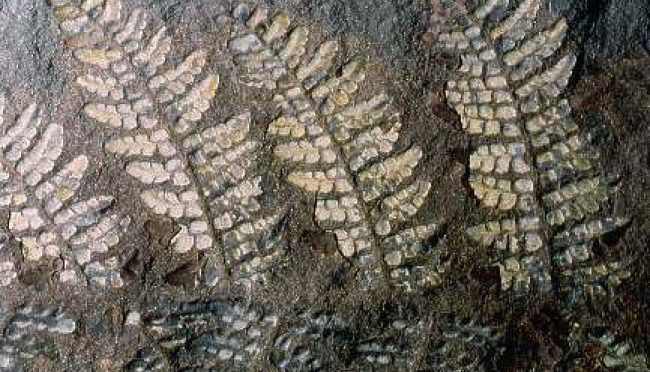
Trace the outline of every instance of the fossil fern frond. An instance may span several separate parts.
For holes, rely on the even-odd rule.
[[[426,321],[412,319],[404,314],[393,314],[372,327],[369,334],[363,334],[341,316],[327,311],[285,309],[278,311],[269,311],[257,306],[245,305],[229,300],[212,299],[192,302],[157,303],[152,311],[143,315],[142,334],[147,336],[147,340],[126,365],[128,371],[158,371],[172,366],[183,369],[212,370],[239,370],[260,365],[282,371],[317,371],[338,370],[335,366],[342,361],[349,370],[411,371],[419,367],[428,370],[488,370],[488,361],[496,361],[501,356],[503,335],[491,328],[469,321],[443,324],[441,342],[429,342],[431,334]],[[335,356],[346,354],[345,360]]]
[[[78,192],[89,162],[87,156],[81,155],[64,164],[60,164],[59,160],[64,149],[64,131],[62,126],[44,121],[37,106],[33,103],[21,113],[15,122],[3,120],[6,99],[0,96],[0,197],[0,207],[9,209],[8,237],[21,243],[22,254],[27,262],[36,264],[61,259],[64,267],[57,275],[62,282],[77,283],[85,277],[92,285],[121,287],[118,257],[111,257],[110,251],[119,241],[124,231],[130,220],[113,212],[114,197],[97,196],[84,200],[78,200]],[[7,286],[15,276],[15,267],[11,261],[2,263],[3,277],[2,284]]]
[[[504,336],[501,332],[491,327],[481,325],[472,319],[463,321],[456,319],[451,324],[446,324],[442,332],[441,340],[430,347],[428,358],[430,367],[438,371],[490,371],[505,351],[503,344]]]
[[[74,56],[93,72],[79,76],[77,82],[91,98],[85,109],[86,115],[118,134],[104,144],[105,151],[126,158],[126,172],[149,187],[141,193],[142,200],[154,213],[170,217],[182,228],[173,240],[174,250],[179,253],[198,251],[206,253],[201,275],[202,281],[212,287],[231,272],[236,281],[246,284],[264,279],[265,270],[280,260],[282,252],[283,211],[263,215],[257,198],[262,194],[260,174],[256,172],[256,152],[261,146],[259,142],[249,139],[250,114],[246,113],[235,117],[222,124],[200,125],[216,94],[219,83],[218,75],[204,73],[207,55],[202,49],[192,53],[180,65],[165,70],[171,47],[171,39],[162,27],[148,37],[149,25],[146,14],[139,9],[125,15],[119,0],[85,2],[70,0],[54,0],[53,4],[60,27],[74,51]]]
[[[334,316],[324,313],[301,312],[291,317],[285,317],[225,300],[212,300],[175,304],[163,314],[153,314],[145,318],[144,329],[154,340],[153,346],[162,351],[163,355],[156,357],[149,346],[137,352],[134,358],[127,365],[127,370],[132,371],[143,370],[152,371],[162,368],[165,364],[189,368],[206,369],[249,368],[263,361],[269,361],[277,370],[290,371],[317,371],[322,369],[326,355],[324,351],[335,342],[344,342],[349,334],[341,320]]]
[[[648,358],[644,350],[630,339],[625,338],[604,324],[596,325],[592,323],[584,327],[575,327],[569,336],[568,343],[573,351],[568,357],[567,365],[570,370],[585,370],[604,369],[608,371],[631,372],[645,372],[650,371],[650,366]]]
[[[252,11],[248,6],[238,6],[234,12],[234,35],[228,46],[242,72],[240,80],[245,85],[269,89],[275,93],[274,100],[282,113],[268,126],[268,133],[275,141],[273,155],[291,168],[286,181],[316,197],[314,217],[320,228],[335,233],[341,254],[358,262],[364,271],[363,286],[368,287],[378,284],[377,278],[385,275],[389,282],[409,290],[420,285],[438,283],[439,272],[425,241],[437,231],[438,223],[409,227],[409,222],[423,206],[431,187],[430,182],[415,178],[413,174],[422,157],[422,150],[415,145],[403,151],[395,148],[402,125],[399,115],[392,107],[390,97],[382,92],[367,100],[357,99],[358,92],[366,77],[362,63],[352,61],[337,69],[334,61],[339,49],[338,41],[329,41],[321,44],[312,53],[308,51],[309,29],[303,26],[294,26],[286,13],[270,14],[265,8],[259,7]]]
[[[588,148],[587,139],[578,133],[568,101],[562,97],[576,61],[574,54],[557,57],[567,31],[566,21],[562,18],[541,32],[535,29],[542,0],[522,0],[511,6],[508,0],[483,1],[473,12],[456,2],[453,9],[456,14],[464,13],[455,30],[439,32],[438,39],[441,46],[460,53],[462,62],[456,76],[448,82],[446,92],[448,104],[460,115],[463,129],[473,137],[469,182],[474,193],[484,206],[505,217],[469,229],[469,235],[483,246],[496,248],[502,257],[500,263],[502,289],[525,293],[533,286],[543,293],[552,288],[551,269],[554,264],[561,273],[562,290],[575,299],[582,298],[583,287],[590,293],[609,291],[616,282],[627,275],[621,265],[592,263],[594,255],[591,249],[595,241],[604,234],[620,228],[628,220],[621,218],[602,218],[597,215],[614,190],[610,181],[598,174],[595,163],[596,157]]]
[[[16,314],[7,321],[3,328],[3,336],[0,340],[0,371],[23,371],[24,364],[40,355],[52,354],[56,347],[48,338],[57,335],[70,335],[77,329],[77,321],[69,315],[57,308],[35,303],[31,303],[16,309]]]
[[[648,357],[644,353],[635,351],[631,343],[628,341],[618,339],[614,333],[607,332],[599,337],[591,336],[593,340],[599,344],[604,350],[604,354],[601,358],[602,364],[610,370],[614,371],[631,372],[646,372],[650,371],[650,365],[648,362]]]

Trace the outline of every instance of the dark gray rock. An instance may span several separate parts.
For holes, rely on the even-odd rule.
[[[401,64],[417,58],[419,52],[417,40],[427,29],[429,6],[427,0],[266,0],[269,5],[282,7],[322,24],[335,35],[357,35],[370,42],[378,51]],[[47,0],[24,1],[20,0],[0,0],[0,67],[3,72],[0,77],[0,86],[7,87],[29,80],[33,86],[46,88],[62,84],[61,74],[54,70],[57,66],[51,62],[56,54],[56,39]],[[566,15],[572,26],[573,40],[582,47],[585,57],[589,60],[604,57],[616,57],[627,53],[646,54],[650,51],[650,2],[643,0],[550,0],[549,8],[556,13]],[[171,27],[190,8],[200,14],[218,16],[235,1],[177,0],[141,0],[133,3],[146,6],[158,13]]]
[[[552,0],[551,8],[556,11],[567,16],[571,25],[576,42],[582,46],[585,56],[590,60],[606,57],[616,57],[625,54],[648,54],[650,50],[650,3],[646,0]]]
[[[576,75],[576,87],[570,95],[583,97],[572,104],[582,128],[593,132],[596,146],[603,151],[607,172],[621,174],[621,195],[615,205],[635,218],[628,234],[629,256],[645,256],[650,245],[650,205],[647,201],[648,180],[650,181],[647,122],[649,79],[639,79],[643,67],[635,67],[624,74],[613,74],[622,64],[617,57],[625,54],[647,54],[650,51],[650,0],[551,0],[547,8],[552,14],[566,15],[571,26],[570,41],[578,50],[586,67]],[[265,2],[274,8],[284,8],[302,18],[302,21],[321,25],[332,36],[354,37],[390,70],[391,89],[400,92],[399,105],[409,126],[405,142],[414,138],[427,150],[426,163],[438,184],[435,202],[446,216],[471,215],[476,209],[462,199],[469,195],[453,169],[463,169],[468,160],[462,142],[457,118],[451,115],[442,98],[437,106],[433,93],[444,85],[438,75],[445,68],[441,57],[419,39],[429,28],[430,0],[250,0],[249,2]],[[174,266],[175,272],[198,267],[192,259],[181,265],[166,250],[171,229],[153,228],[149,238],[141,230],[133,235],[149,241],[134,241],[129,246],[143,246],[141,253],[133,254],[141,268],[133,271],[139,279],[124,291],[124,297],[109,293],[97,301],[69,296],[60,288],[57,298],[41,283],[48,283],[49,270],[29,272],[20,280],[31,287],[26,291],[10,289],[16,299],[0,296],[0,326],[9,330],[15,319],[27,324],[48,328],[54,335],[53,345],[68,342],[56,356],[55,348],[29,344],[36,337],[29,333],[21,339],[34,355],[47,354],[51,359],[64,362],[72,354],[74,362],[88,366],[113,362],[116,366],[136,354],[134,367],[166,369],[162,356],[146,348],[142,353],[134,353],[142,347],[122,329],[126,309],[146,310],[145,302],[163,310],[158,297],[193,297],[210,299],[216,294],[179,286],[164,286],[158,274]],[[341,353],[331,353],[343,364],[354,365],[354,358],[386,360],[385,355],[405,353],[416,355],[408,335],[386,332],[375,324],[388,324],[379,309],[412,308],[407,321],[427,320],[427,333],[446,327],[437,323],[444,313],[468,313],[482,322],[488,318],[503,325],[513,317],[504,313],[489,284],[494,283],[494,272],[478,269],[484,260],[483,251],[453,251],[454,263],[459,262],[446,287],[424,295],[392,298],[380,293],[367,299],[346,298],[352,270],[328,262],[328,257],[315,254],[302,263],[301,243],[294,247],[296,272],[288,272],[285,284],[265,288],[270,309],[287,308],[297,293],[307,298],[322,297],[325,305],[342,312],[355,322],[350,324],[350,333],[355,333]],[[47,0],[0,0],[0,91],[13,88],[49,92],[53,99],[74,100],[74,91],[66,80],[65,51],[62,50]],[[221,32],[218,18],[241,0],[124,0],[125,7],[145,6],[157,28],[164,23],[174,36],[176,59],[203,39],[212,42],[211,37]],[[71,145],[100,153],[103,136],[78,113],[79,108],[69,107],[61,122],[71,128]],[[99,188],[112,188],[111,193],[120,194],[121,204],[137,201],[137,190],[133,182],[112,175],[124,175],[119,161],[101,154],[104,164],[109,164],[95,176]],[[17,317],[6,309],[20,309],[33,296],[47,297],[53,305],[69,304],[78,317],[57,316],[58,312],[41,312],[54,320],[39,322]],[[647,270],[628,286],[629,299],[620,311],[635,314],[647,308]],[[456,360],[447,353],[465,353],[484,359],[481,352],[472,352],[473,346],[422,345],[422,350],[436,350],[419,358],[437,360],[443,365]],[[318,332],[304,332],[288,320],[277,333],[309,345],[313,338],[328,339],[329,334]],[[601,58],[612,58],[613,65],[590,82],[589,66]],[[278,365],[291,365],[299,349],[289,348],[269,359]],[[526,358],[538,339],[509,345],[512,352]],[[625,334],[647,334],[647,324],[629,323]],[[0,256],[13,254],[16,242],[4,245],[0,234]],[[190,334],[200,347],[215,341],[208,338],[200,339],[183,327],[180,332]],[[287,318],[301,326],[300,311],[289,310]],[[336,251],[336,240],[324,245],[317,237],[310,240],[307,248],[331,244]],[[546,335],[544,332],[529,332],[516,321],[517,334]],[[481,341],[461,330],[459,340]],[[227,94],[228,68],[219,71],[224,77],[222,83]],[[6,226],[5,211],[0,208],[0,230]],[[292,225],[294,236],[312,235]],[[453,222],[450,240],[462,233]],[[225,50],[218,43],[203,45],[214,50]],[[565,336],[558,331],[547,332],[558,339]],[[538,308],[525,315],[533,319]]]
[[[56,71],[53,63],[56,53],[56,43],[51,18],[51,12],[45,0],[26,1],[22,0],[0,0],[0,71],[0,88],[6,89],[14,85],[19,85],[29,81],[31,86],[35,88],[51,88],[55,85],[61,83],[62,77],[61,71]]]
[[[342,0],[269,0],[272,5],[285,8],[302,14],[326,26],[329,31],[336,35],[358,35],[375,47],[383,54],[387,54],[392,57],[410,55],[417,40],[426,28],[428,5],[427,0],[358,0],[354,1]]]

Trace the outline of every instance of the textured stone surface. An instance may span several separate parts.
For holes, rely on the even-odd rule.
[[[53,13],[52,4],[80,3],[73,0],[0,0],[0,91],[5,97],[0,133],[0,371],[27,371],[324,370],[441,370],[624,370],[622,366],[648,369],[648,262],[650,242],[650,152],[650,77],[647,66],[650,43],[650,5],[645,1],[542,1],[537,27],[549,26],[559,15],[567,17],[568,37],[559,54],[575,53],[578,64],[566,63],[557,91],[572,109],[577,131],[600,156],[591,174],[543,199],[548,204],[576,197],[581,202],[549,217],[549,228],[566,220],[599,236],[587,247],[571,247],[564,256],[623,262],[628,270],[599,265],[579,274],[595,288],[610,288],[588,280],[605,277],[618,288],[581,306],[570,307],[554,289],[512,297],[504,284],[504,272],[520,272],[517,260],[499,262],[490,250],[475,245],[465,231],[500,214],[477,202],[475,172],[498,173],[504,164],[497,159],[521,154],[520,147],[484,147],[462,131],[466,118],[450,109],[454,88],[446,84],[460,65],[458,55],[443,52],[431,37],[432,0],[268,0],[268,13],[255,12],[257,2],[241,8],[235,0],[122,0],[122,20],[149,21],[141,35],[135,31],[122,40],[113,27],[129,31],[130,27],[95,19],[105,1],[86,1],[91,27],[60,29],[61,21],[77,17],[69,12]],[[595,195],[604,215],[629,216],[623,228],[601,235],[607,226],[583,224],[585,216],[598,211],[582,194]],[[507,120],[514,112],[483,109],[474,116]],[[513,194],[532,194],[537,183],[512,181]],[[507,215],[517,202],[502,196],[499,204]],[[601,178],[612,181],[612,195],[603,195]],[[511,166],[527,174],[527,157]],[[511,1],[511,5],[533,4],[534,0]],[[97,45],[111,49],[105,54],[94,49]]]
[[[557,1],[553,2],[553,8],[559,12],[566,14],[579,41],[588,59],[595,60],[605,57],[617,57],[625,54],[648,55],[650,48],[650,4],[642,0],[604,1]]]

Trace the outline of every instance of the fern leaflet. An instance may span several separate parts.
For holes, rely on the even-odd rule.
[[[241,306],[225,299],[175,304],[165,314],[153,314],[145,318],[145,331],[153,337],[155,348],[147,347],[137,352],[134,359],[127,363],[127,370],[132,371],[141,370],[152,371],[162,369],[166,366],[202,369],[252,368],[266,360],[279,370],[312,371],[322,370],[327,355],[325,351],[330,347],[346,340],[349,334],[340,320],[330,314],[305,312],[287,319],[251,307]]]
[[[650,371],[650,367],[647,356],[643,353],[634,351],[630,342],[623,340],[617,340],[617,337],[611,332],[607,332],[598,337],[592,336],[593,341],[599,344],[600,347],[604,349],[604,354],[601,359],[604,366],[613,371],[638,372],[645,372]]]
[[[325,42],[312,53],[308,52],[309,30],[302,26],[293,27],[287,13],[271,15],[264,7],[253,10],[246,6],[238,6],[234,12],[234,35],[228,47],[242,70],[241,82],[247,85],[272,90],[281,113],[268,127],[268,132],[276,141],[273,151],[275,157],[291,167],[287,179],[289,183],[315,196],[314,218],[320,228],[335,233],[341,254],[356,261],[363,269],[362,286],[366,288],[377,285],[379,277],[385,276],[388,282],[409,290],[420,285],[438,283],[439,273],[426,240],[436,232],[438,225],[433,223],[412,227],[407,223],[423,206],[430,190],[430,183],[421,179],[412,180],[414,170],[422,158],[422,150],[416,146],[399,152],[394,149],[402,124],[387,94],[381,93],[367,100],[354,99],[365,78],[363,66],[357,62],[348,62],[338,74],[333,63],[339,49],[336,41]]]
[[[488,361],[495,362],[502,353],[503,336],[489,327],[479,326],[472,321],[444,324],[442,342],[428,343],[426,323],[422,321],[417,322],[400,316],[383,320],[371,330],[371,334],[362,336],[342,318],[326,311],[307,311],[270,313],[253,306],[243,306],[228,300],[209,300],[158,306],[156,311],[144,317],[144,332],[151,342],[135,353],[134,358],[126,364],[128,371],[154,371],[168,368],[206,370],[239,370],[248,368],[275,369],[282,371],[322,371],[335,370],[336,363],[345,362],[345,369],[362,370],[412,371],[422,362],[428,364],[426,370],[488,370]],[[418,361],[420,353],[425,357],[423,361]],[[342,352],[346,358],[339,357]]]
[[[84,277],[93,285],[118,287],[123,284],[119,272],[119,262],[117,257],[111,257],[109,252],[118,242],[130,220],[111,211],[115,199],[108,196],[97,196],[79,202],[76,197],[89,162],[87,156],[81,155],[62,165],[58,161],[64,149],[64,131],[62,126],[44,121],[36,104],[29,105],[13,123],[3,121],[6,99],[0,96],[0,206],[10,211],[8,227],[9,237],[20,242],[24,259],[32,265],[47,261],[62,260],[63,267],[57,274],[60,281],[78,285]],[[4,286],[16,277],[14,264],[6,260],[2,265]]]
[[[75,319],[56,308],[48,307],[41,304],[29,304],[17,309],[16,314],[7,321],[3,329],[3,336],[0,340],[0,371],[22,371],[24,363],[40,355],[51,353],[57,349],[48,338],[58,335],[70,335],[76,330],[77,326]]]
[[[542,0],[522,0],[511,9],[509,0],[485,1],[472,12],[457,2],[454,9],[463,18],[459,27],[439,34],[440,44],[461,54],[462,62],[456,77],[448,82],[446,92],[448,103],[460,116],[463,129],[474,138],[469,166],[471,188],[483,206],[493,210],[503,217],[469,229],[468,234],[484,247],[495,247],[502,257],[499,264],[502,290],[514,289],[518,293],[527,293],[532,285],[542,293],[552,289],[552,272],[562,273],[554,277],[573,303],[589,294],[606,292],[628,274],[619,263],[595,263],[592,247],[598,238],[626,224],[627,218],[601,218],[596,215],[615,189],[610,180],[598,174],[595,163],[596,155],[588,149],[588,143],[571,117],[571,109],[567,100],[562,97],[577,59],[571,54],[556,58],[548,67],[546,62],[558,54],[567,31],[566,21],[562,18],[543,31],[534,31]]]
[[[200,280],[212,287],[231,272],[236,282],[249,285],[253,282],[263,280],[265,269],[275,264],[282,255],[283,211],[263,215],[257,198],[262,194],[261,177],[256,171],[256,153],[261,143],[249,139],[250,114],[244,113],[223,123],[202,127],[200,123],[216,94],[219,83],[218,75],[203,73],[207,55],[201,50],[192,53],[178,66],[163,70],[171,49],[171,39],[162,27],[149,37],[144,37],[149,24],[143,11],[136,10],[125,16],[120,0],[86,1],[56,0],[54,6],[58,21],[76,58],[94,72],[78,77],[77,82],[92,98],[85,108],[86,116],[118,133],[115,137],[104,144],[105,151],[127,158],[126,172],[149,187],[141,193],[141,200],[156,214],[168,216],[182,228],[173,241],[175,251],[179,253],[198,251],[205,253]]]

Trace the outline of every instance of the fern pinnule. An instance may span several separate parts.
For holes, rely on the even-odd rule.
[[[77,328],[77,321],[72,317],[58,308],[36,303],[29,303],[17,309],[15,314],[9,318],[3,328],[3,336],[0,340],[0,371],[22,371],[26,363],[38,356],[52,354],[56,349],[55,345],[49,338],[59,336],[70,336]]]
[[[35,264],[62,259],[63,267],[57,274],[60,281],[78,285],[87,280],[93,285],[118,287],[123,284],[119,271],[119,258],[110,251],[119,241],[131,219],[113,212],[114,197],[98,196],[79,201],[77,195],[90,160],[81,154],[62,166],[59,161],[64,149],[64,131],[62,126],[44,121],[37,105],[31,104],[20,115],[14,123],[0,121],[0,131],[2,135],[0,142],[0,206],[9,210],[8,237],[20,243],[23,257],[28,263]],[[15,265],[9,261],[2,264],[6,285],[16,278]],[[6,99],[0,97],[0,117],[4,112]]]
[[[287,182],[316,197],[314,218],[319,227],[336,235],[340,252],[360,265],[363,272],[362,287],[367,288],[380,284],[382,275],[391,283],[408,290],[424,285],[435,284],[439,281],[438,263],[426,242],[438,229],[438,224],[433,222],[419,226],[410,226],[409,222],[423,206],[430,189],[430,182],[414,177],[414,171],[422,157],[422,151],[417,145],[401,151],[395,148],[402,125],[399,114],[393,109],[390,97],[383,92],[365,100],[356,98],[366,77],[363,64],[352,60],[337,70],[335,61],[339,48],[338,41],[327,41],[309,53],[309,28],[300,25],[294,26],[286,13],[270,14],[265,8],[240,5],[233,12],[233,36],[229,43],[229,48],[241,70],[241,83],[252,87],[270,89],[275,95],[274,100],[282,113],[268,126],[268,133],[275,141],[273,155],[289,167]]]
[[[595,257],[591,249],[598,238],[623,226],[628,220],[621,218],[599,217],[598,213],[615,190],[610,180],[599,174],[596,164],[597,157],[589,148],[587,138],[580,134],[572,118],[569,103],[562,96],[569,82],[576,60],[573,53],[558,57],[567,32],[567,23],[563,18],[541,31],[537,31],[535,25],[539,20],[541,0],[523,0],[511,5],[509,0],[486,1],[472,10],[456,1],[453,5],[457,23],[451,30],[437,32],[440,46],[461,54],[462,64],[447,85],[446,94],[448,103],[460,116],[463,129],[473,137],[469,167],[471,188],[483,206],[495,211],[499,218],[468,230],[469,235],[482,246],[493,247],[499,252],[502,290],[513,289],[522,295],[534,287],[543,294],[553,288],[552,273],[558,273],[559,290],[575,301],[582,297],[584,286],[614,284],[627,275],[621,264],[592,263]],[[591,293],[610,291],[601,287],[600,291],[585,291]]]
[[[204,73],[208,54],[203,50],[194,51],[179,65],[165,69],[173,45],[163,26],[149,36],[150,25],[145,13],[138,9],[126,14],[119,0],[101,0],[88,4],[72,0],[55,0],[53,4],[59,25],[77,59],[93,72],[79,75],[77,82],[87,93],[89,100],[84,110],[86,115],[116,134],[104,144],[105,151],[126,158],[126,172],[147,186],[141,194],[142,201],[153,213],[169,217],[179,225],[180,231],[172,240],[176,253],[201,252],[204,258],[199,280],[212,287],[223,279],[232,277],[236,282],[248,285],[264,279],[267,269],[281,261],[283,247],[283,211],[265,214],[257,199],[262,194],[260,174],[256,170],[256,150],[261,147],[259,142],[249,139],[250,114],[246,113],[236,116],[224,123],[205,125],[202,121],[217,93],[219,78],[216,74]]]

